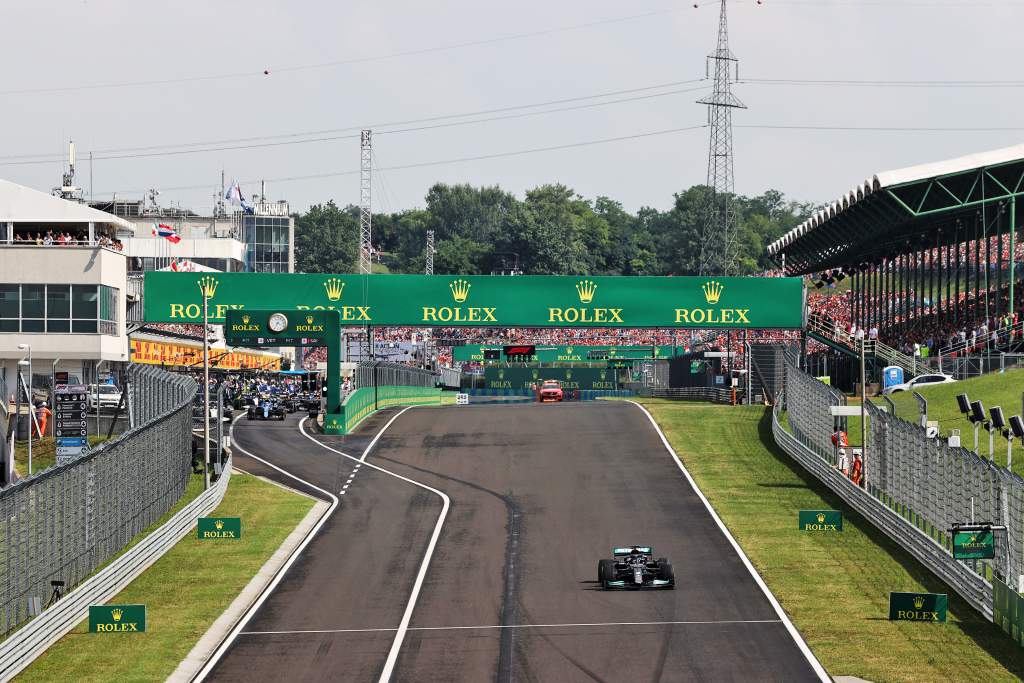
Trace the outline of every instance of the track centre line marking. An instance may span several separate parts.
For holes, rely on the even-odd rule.
[[[396,635],[379,679],[379,683],[388,683],[396,665],[398,656],[414,610],[434,551],[450,506],[450,499],[444,492],[370,463],[366,462],[366,458],[386,429],[405,412],[413,407],[409,406],[398,412],[384,425],[367,446],[359,459],[321,442],[306,432],[303,427],[306,417],[299,424],[299,431],[307,438],[322,447],[378,471],[434,493],[442,499],[442,508],[415,579],[409,600],[398,628],[394,630]]]
[[[702,621],[669,621],[623,622],[576,623],[552,624],[483,625],[471,626],[411,627],[407,631],[479,630],[586,627],[629,626],[675,625],[721,625],[744,624],[779,624],[784,623],[779,618],[769,620],[724,620]],[[244,631],[239,635],[271,635],[352,633],[395,632],[396,628],[365,628],[361,629],[294,630],[280,631]]]
[[[752,577],[782,621],[798,648],[803,654],[814,672],[823,683],[828,683],[832,680],[791,621],[775,597],[729,530],[698,486],[650,412],[641,404],[631,400],[627,401],[641,410],[653,426],[663,445],[673,459],[693,490],[702,502],[721,532],[731,545]]]

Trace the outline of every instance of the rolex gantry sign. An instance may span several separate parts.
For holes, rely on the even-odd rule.
[[[231,311],[250,312],[255,309],[297,312],[337,311],[342,325],[588,327],[802,328],[805,290],[800,278],[686,277],[544,276],[338,275],[269,273],[227,273],[205,274],[165,272],[145,273],[144,316],[147,322],[202,323],[203,315],[199,284],[209,301],[209,321],[223,324]],[[287,313],[288,332],[302,332],[295,327],[303,319]],[[254,338],[276,334],[257,334],[263,330],[241,328],[236,331]],[[261,325],[270,321],[252,319],[243,325]]]

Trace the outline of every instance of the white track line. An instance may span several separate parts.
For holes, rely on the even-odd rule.
[[[242,448],[235,439],[233,432],[235,424],[244,415],[240,415],[232,421],[229,434],[232,447],[249,457],[266,465],[292,479],[322,493],[330,499],[331,505],[318,521],[265,588],[257,599],[249,608],[193,680],[199,682],[204,681],[254,614],[272,593],[292,565],[317,534],[339,505],[339,499],[331,493],[300,478]],[[377,437],[392,423],[388,422],[380,431]],[[303,423],[307,418],[302,418],[299,424],[300,432]]]
[[[666,621],[575,623],[543,624],[491,625],[461,626],[421,627],[409,627],[408,631],[483,630],[549,628],[641,626],[676,625],[722,625],[745,624],[779,624],[783,622],[778,619],[771,620],[727,620],[705,621]],[[279,635],[302,634],[335,634],[358,633],[395,632],[396,628],[365,628],[359,629],[298,630],[278,631],[263,631],[243,632],[239,635]]]
[[[363,464],[373,469],[434,493],[442,499],[442,508],[415,580],[411,594],[401,621],[395,632],[396,634],[378,682],[387,683],[391,677],[406,633],[409,629],[409,625],[428,568],[450,506],[450,498],[443,492],[365,461],[366,457],[384,432],[398,417],[411,408],[411,405],[397,413],[385,424],[366,448],[360,458],[356,458],[321,442],[304,431],[300,421],[299,429],[302,434],[315,443],[326,449]]]
[[[784,624],[786,628],[820,680],[824,683],[831,683],[831,679],[806,642],[792,623],[779,603],[728,529],[698,486],[665,436],[660,427],[647,409],[636,401],[627,401],[640,409],[650,421],[668,452],[672,455],[675,462],[712,517],[717,525],[739,556],[745,566]]]

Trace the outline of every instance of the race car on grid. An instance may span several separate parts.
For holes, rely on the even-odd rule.
[[[558,381],[554,380],[545,380],[542,385],[540,391],[540,402],[561,402],[563,399],[563,391]]]
[[[598,579],[604,589],[648,588],[674,589],[674,574],[672,565],[667,558],[653,559],[653,548],[648,546],[633,546],[613,548],[614,559],[599,559],[598,570]]]
[[[268,395],[254,399],[254,403],[247,406],[247,420],[269,420],[276,419],[282,421],[286,419],[286,410],[280,402]]]

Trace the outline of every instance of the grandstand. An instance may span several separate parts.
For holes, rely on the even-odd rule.
[[[1018,201],[1024,192],[1024,144],[990,152],[875,174],[768,247],[769,254],[782,264],[786,275],[807,275],[818,290],[848,281],[849,293],[828,297],[826,304],[812,307],[810,334],[840,352],[851,351],[850,341],[868,337],[886,363],[901,365],[911,372],[963,354],[1016,352],[1022,346],[1020,281],[1024,257],[1024,244],[1016,235]]]

